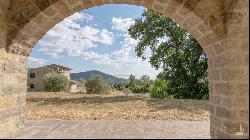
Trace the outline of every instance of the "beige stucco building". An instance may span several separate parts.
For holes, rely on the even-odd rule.
[[[44,85],[42,80],[45,75],[51,72],[54,72],[62,74],[66,76],[70,82],[71,88],[71,92],[75,92],[77,90],[76,88],[77,82],[70,79],[70,72],[72,69],[67,67],[55,64],[51,64],[43,67],[33,68],[28,69],[27,79],[28,89],[31,91],[44,91]]]

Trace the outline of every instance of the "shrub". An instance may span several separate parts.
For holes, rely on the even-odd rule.
[[[116,90],[121,91],[125,88],[124,84],[122,83],[115,83],[113,86]]]
[[[134,93],[144,93],[144,86],[135,85],[135,86],[130,87],[129,89]]]
[[[70,84],[68,79],[65,75],[56,73],[54,72],[50,72],[52,73],[49,73],[44,76],[42,80],[43,80],[45,90],[49,92],[58,92],[62,91],[69,92],[70,88]]]
[[[152,84],[149,90],[150,94],[151,99],[152,98],[158,98],[163,99],[167,97],[167,86],[168,84],[166,80],[158,79],[156,79],[154,83],[153,82],[153,86]]]
[[[109,85],[100,77],[96,75],[93,75],[95,76],[91,76],[93,77],[87,81],[85,85],[87,93],[88,94],[93,94],[93,93],[97,94],[108,93],[110,90],[111,89]]]
[[[128,86],[129,90],[130,90],[134,93],[148,93],[149,91],[150,84],[149,86],[149,84],[141,83],[137,84],[139,85],[131,85],[129,88]]]

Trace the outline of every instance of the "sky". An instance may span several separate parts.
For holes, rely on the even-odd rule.
[[[83,72],[91,70],[98,70],[108,74],[123,78],[128,78],[128,75],[132,74],[139,78],[143,75],[148,75],[151,79],[155,79],[156,75],[161,71],[153,69],[147,59],[142,62],[142,59],[136,57],[135,50],[138,41],[131,38],[128,34],[127,29],[134,24],[134,20],[140,17],[144,9],[144,7],[121,4],[117,5],[110,4],[91,8],[80,11],[66,18],[51,29],[46,34],[36,45],[29,57],[28,66],[29,68],[33,68],[43,66],[50,64],[58,64],[72,68],[72,72]],[[150,50],[147,50],[146,55],[150,57]]]

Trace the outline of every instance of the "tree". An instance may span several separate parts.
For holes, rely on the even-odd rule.
[[[44,85],[45,90],[49,92],[58,92],[63,91],[68,92],[70,88],[70,84],[68,79],[65,75],[56,73],[54,72],[50,72],[52,73],[49,73],[44,76],[42,80]]]
[[[129,85],[133,85],[134,84],[136,80],[135,76],[131,74],[131,76],[130,74],[128,81],[129,79]]]
[[[141,77],[141,81],[146,82],[150,81],[150,77],[146,75],[144,75]]]
[[[121,91],[125,88],[125,87],[124,83],[115,83],[113,86],[116,90]]]
[[[87,94],[94,94],[92,93],[99,94],[106,93],[110,91],[110,87],[109,86],[100,76],[96,75],[92,76],[85,84],[86,90],[87,90]]]
[[[149,90],[150,92],[150,97],[153,98],[158,98],[163,99],[169,96],[167,94],[168,85],[167,81],[162,79],[156,79],[153,85],[151,85]]]
[[[151,81],[149,76],[145,75],[144,74],[141,78],[141,82],[143,87],[142,92],[145,93],[149,92],[150,85],[152,84],[152,81]]]
[[[151,55],[149,59],[150,64],[157,69],[162,68],[163,72],[158,75],[158,78],[163,79],[168,81],[168,94],[172,95],[176,98],[208,99],[207,65],[207,57],[205,53],[197,41],[185,30],[174,22],[174,21],[167,17],[151,10],[144,10],[142,17],[135,20],[135,24],[130,27],[128,31],[131,37],[139,41],[139,42],[135,50],[138,57],[141,57],[144,61],[147,57],[145,55],[145,51],[148,47],[151,51]]]

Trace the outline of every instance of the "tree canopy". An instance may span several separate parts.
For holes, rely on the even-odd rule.
[[[142,17],[135,20],[135,24],[130,27],[128,31],[130,36],[135,39],[139,41],[135,49],[137,56],[145,60],[147,57],[145,54],[146,49],[151,49],[151,56],[149,57],[149,61],[152,66],[157,69],[162,68],[163,70],[157,77],[157,78],[166,80],[168,84],[166,93],[176,98],[183,98],[208,99],[208,95],[207,64],[207,57],[205,53],[200,45],[193,37],[193,36],[177,24],[171,19],[165,16],[151,10],[144,10]]]

